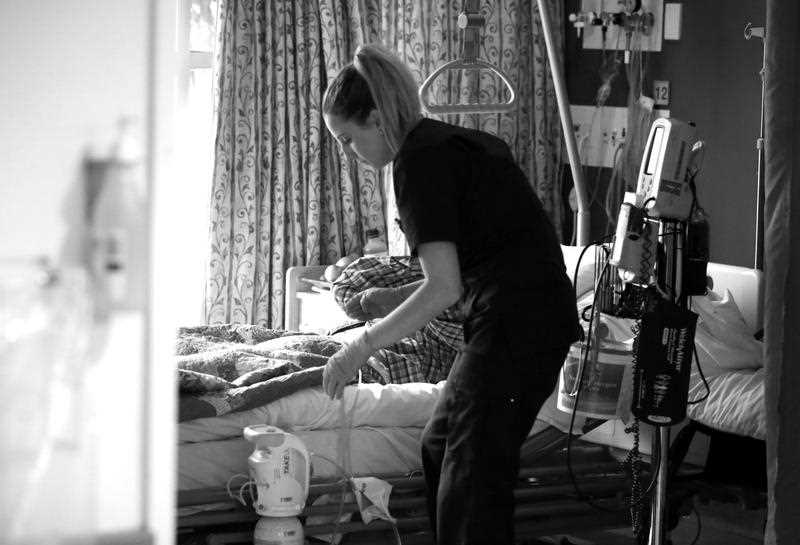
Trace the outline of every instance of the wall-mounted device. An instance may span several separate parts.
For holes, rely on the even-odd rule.
[[[621,49],[625,51],[625,62],[628,62],[631,50],[639,49],[643,51],[661,51],[662,45],[664,6],[663,0],[621,0],[617,1],[599,0],[582,0],[578,12],[569,14],[569,18],[576,30],[577,38],[582,40],[582,48],[608,50]]]
[[[637,184],[637,204],[645,209],[650,217],[683,220],[687,219],[690,213],[693,196],[687,177],[694,158],[694,153],[703,144],[698,144],[694,125],[674,119],[658,118],[653,123],[646,144]]]

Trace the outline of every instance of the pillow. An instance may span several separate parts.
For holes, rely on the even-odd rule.
[[[716,373],[714,367],[725,370],[748,369],[755,369],[763,366],[763,344],[755,339],[730,292],[726,290],[723,296],[711,291],[707,296],[692,297],[692,310],[699,315],[695,339],[699,359],[704,372],[708,369],[713,377]]]

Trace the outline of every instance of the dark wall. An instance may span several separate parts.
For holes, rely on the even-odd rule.
[[[646,54],[644,92],[651,97],[653,80],[668,80],[671,85],[671,101],[669,107],[672,117],[696,123],[700,136],[707,145],[701,172],[698,177],[698,199],[711,217],[711,257],[712,261],[752,267],[754,256],[757,171],[757,151],[755,146],[760,124],[762,45],[759,39],[744,40],[743,29],[748,21],[759,27],[765,24],[765,0],[694,0],[684,2],[680,41],[664,41],[662,52]],[[597,73],[601,60],[601,52],[581,48],[572,27],[568,25],[566,33],[566,72],[568,91],[571,104],[591,105],[601,81]],[[607,106],[626,106],[628,89],[623,70],[614,82]],[[579,5],[578,0],[567,0],[566,13],[574,12]],[[601,234],[596,217],[593,222],[593,234]],[[590,171],[587,179],[596,180],[598,175]],[[609,179],[600,172],[600,181]]]

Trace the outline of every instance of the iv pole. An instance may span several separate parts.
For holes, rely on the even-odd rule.
[[[744,39],[749,40],[754,36],[761,38],[763,51],[762,67],[759,73],[762,81],[761,92],[760,117],[760,131],[756,143],[758,155],[757,178],[756,207],[756,234],[754,258],[754,269],[763,270],[764,232],[763,220],[765,163],[764,158],[765,153],[764,144],[765,123],[766,61],[766,38],[765,27],[753,27],[749,21],[744,28]]]
[[[578,209],[577,213],[576,238],[576,246],[585,246],[590,242],[589,238],[590,234],[589,200],[584,180],[575,136],[564,78],[556,51],[548,9],[546,4],[548,0],[537,0],[545,40],[549,66],[552,74],[562,128],[564,136],[576,194]]]

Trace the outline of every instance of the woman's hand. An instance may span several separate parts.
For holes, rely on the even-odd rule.
[[[323,390],[332,399],[341,399],[345,385],[355,377],[360,367],[366,363],[369,357],[374,351],[368,339],[367,332],[365,331],[352,341],[344,346],[329,359],[323,370]]]

